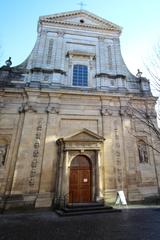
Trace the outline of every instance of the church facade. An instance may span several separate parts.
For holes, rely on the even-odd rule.
[[[28,58],[21,65],[14,67],[10,66],[10,59],[0,70],[0,208],[23,207],[50,207],[62,201],[69,203],[99,202],[103,200],[106,204],[115,202],[117,191],[123,190],[128,202],[143,201],[148,196],[157,195],[159,183],[158,170],[160,163],[157,153],[145,143],[151,141],[154,145],[155,140],[151,133],[147,132],[145,127],[127,108],[131,104],[138,109],[146,109],[150,113],[154,111],[155,99],[151,94],[149,83],[145,78],[132,75],[127,68],[121,55],[119,38],[122,31],[121,27],[84,10],[80,10],[39,17],[38,25],[38,36],[34,47]]]

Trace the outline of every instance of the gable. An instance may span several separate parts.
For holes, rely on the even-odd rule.
[[[40,20],[44,22],[54,23],[59,24],[74,26],[86,27],[103,29],[108,30],[116,31],[121,32],[121,27],[111,22],[99,17],[94,14],[84,10],[80,10],[78,11],[74,11],[57,14],[49,15],[40,17]]]
[[[87,25],[85,24],[90,25],[99,26],[100,24],[99,22],[92,18],[87,16],[88,15],[82,14],[77,15],[79,16],[73,17],[68,17],[62,20],[63,21],[67,22],[65,23],[76,24],[80,24],[84,25],[82,24]]]

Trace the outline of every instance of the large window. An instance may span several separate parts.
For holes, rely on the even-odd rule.
[[[84,65],[74,65],[73,70],[73,86],[88,86],[88,67]]]

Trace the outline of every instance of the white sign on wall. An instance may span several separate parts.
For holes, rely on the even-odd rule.
[[[116,200],[115,204],[117,205],[121,205],[119,204],[123,205],[127,205],[127,202],[125,197],[124,192],[123,190],[119,191],[118,190]]]

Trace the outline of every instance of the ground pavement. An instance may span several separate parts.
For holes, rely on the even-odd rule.
[[[69,217],[60,217],[53,212],[47,212],[21,213],[11,213],[0,215],[0,240],[73,240],[141,240],[160,240],[160,207],[152,208],[140,208],[142,207],[137,208],[131,207],[133,208],[126,208],[122,209],[122,212],[110,213],[97,214],[93,215],[88,215]]]

